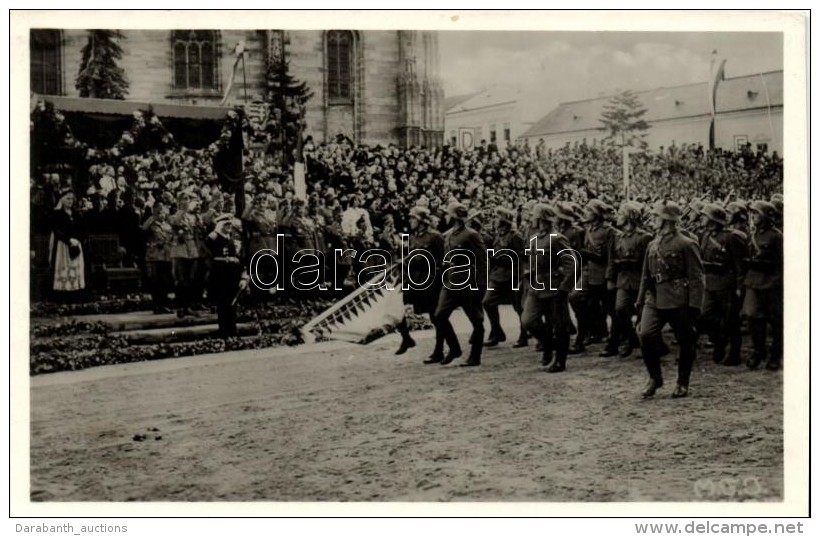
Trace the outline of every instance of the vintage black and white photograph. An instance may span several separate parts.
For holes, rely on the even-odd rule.
[[[12,103],[29,117],[28,154],[12,154],[29,180],[29,199],[12,198],[29,281],[12,281],[28,311],[28,345],[11,354],[23,378],[28,466],[15,474],[35,508],[69,502],[663,502],[782,505],[787,499],[786,377],[808,386],[808,334],[783,318],[807,322],[808,304],[789,302],[789,274],[808,285],[807,258],[789,258],[796,237],[806,239],[807,177],[790,176],[789,158],[805,158],[805,139],[787,136],[806,104],[789,99],[789,64],[786,24],[805,24],[800,14],[772,13],[766,30],[759,14],[735,12],[727,29],[690,29],[671,11],[653,31],[599,24],[558,30],[543,12],[544,29],[487,23],[480,30],[442,13],[415,14],[404,27],[366,27],[351,13],[302,14],[299,24],[282,14],[198,12],[73,14],[54,12],[15,12],[19,74],[29,85]]]

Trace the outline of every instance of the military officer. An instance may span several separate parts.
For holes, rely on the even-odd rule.
[[[746,362],[749,368],[756,369],[766,357],[766,341],[767,325],[771,325],[772,343],[765,368],[776,371],[780,366],[782,358],[783,328],[783,235],[774,225],[777,214],[774,205],[765,201],[755,201],[751,204],[752,220],[752,230],[750,234],[749,247],[748,269],[744,279],[745,293],[743,312],[748,319],[754,348],[752,357]]]
[[[168,221],[171,226],[174,239],[170,247],[170,253],[177,305],[177,316],[181,318],[187,315],[197,315],[190,309],[196,298],[196,280],[200,256],[200,250],[197,238],[199,227],[199,221],[196,215],[196,201],[191,200],[187,193],[181,192],[178,197],[177,203],[178,211],[170,216]]]
[[[451,218],[452,226],[445,235],[445,256],[451,254],[450,258],[445,257],[443,264],[442,286],[434,316],[434,322],[449,347],[448,353],[440,363],[445,366],[461,355],[462,351],[456,334],[449,320],[450,316],[455,309],[462,308],[471,323],[473,329],[469,341],[471,346],[468,360],[461,366],[477,366],[481,364],[481,354],[484,332],[484,319],[481,302],[486,286],[486,251],[484,242],[479,233],[466,225],[468,210],[462,202],[454,201],[447,206],[447,215]],[[470,257],[469,262],[465,263],[465,256]],[[464,252],[458,256],[456,251]],[[460,265],[465,267],[459,270]]]
[[[524,326],[540,343],[542,350],[542,365],[546,366],[549,373],[556,373],[565,371],[570,338],[569,293],[576,285],[576,268],[580,260],[573,255],[569,242],[563,234],[557,232],[558,217],[554,208],[547,204],[537,204],[533,210],[533,220],[537,231],[536,242],[527,245],[528,265],[531,261],[535,273],[530,275],[529,287],[523,309],[522,320]]]
[[[236,300],[239,293],[247,289],[249,278],[242,258],[241,243],[239,232],[240,222],[228,213],[215,218],[215,229],[206,238],[206,243],[211,255],[211,271],[209,277],[209,296],[216,307],[218,319],[219,335],[224,338],[236,336],[237,331],[236,320]]]
[[[728,224],[728,213],[717,204],[707,203],[701,207],[703,232],[700,239],[700,250],[705,272],[705,289],[701,315],[699,321],[700,332],[708,334],[713,344],[713,359],[715,363],[724,363],[728,331],[731,324],[732,304],[739,296],[744,276],[742,263],[745,253],[743,241],[739,236],[726,228]]]
[[[151,216],[141,225],[141,229],[146,233],[146,246],[145,259],[146,277],[150,286],[154,313],[167,313],[171,311],[168,307],[168,294],[173,288],[173,276],[170,252],[173,236],[173,230],[168,221],[169,210],[167,206],[161,203],[157,203]]]
[[[638,299],[638,292],[641,280],[641,270],[647,246],[653,236],[639,226],[642,218],[642,206],[636,202],[627,201],[622,204],[618,212],[616,223],[621,232],[617,235],[612,244],[612,249],[609,254],[606,274],[607,286],[616,289],[615,310],[612,326],[612,334],[606,348],[600,355],[606,357],[619,355],[619,344],[625,340],[625,346],[620,353],[620,357],[628,357],[640,344],[631,317],[637,314],[634,306]]]
[[[520,320],[521,309],[520,296],[513,288],[513,282],[519,283],[520,273],[520,261],[523,254],[524,246],[523,239],[513,228],[515,213],[501,206],[496,212],[495,232],[493,236],[492,249],[498,254],[490,259],[489,274],[489,285],[482,303],[490,323],[490,331],[488,340],[484,346],[493,347],[506,340],[506,336],[501,326],[498,305],[511,303]],[[515,262],[509,257],[514,256]],[[521,326],[521,332],[525,331]],[[499,253],[502,249],[506,251]]]
[[[663,380],[660,360],[664,346],[662,329],[668,322],[673,328],[679,347],[677,386],[671,396],[675,398],[688,396],[691,369],[696,355],[696,338],[695,325],[703,300],[704,278],[703,266],[697,244],[683,235],[678,228],[682,209],[674,202],[664,200],[658,202],[653,209],[657,236],[649,243],[643,264],[637,307],[641,312],[639,335],[644,361],[650,378],[643,392],[643,397],[652,397],[663,384]]]

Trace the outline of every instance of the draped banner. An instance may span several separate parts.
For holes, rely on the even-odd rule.
[[[401,288],[401,265],[395,264],[387,270],[386,281],[388,285],[381,285],[377,288],[361,287],[314,318],[301,329],[302,338],[307,342],[313,342],[320,338],[339,340],[362,344],[367,344],[393,331],[400,321],[404,318],[405,310]],[[374,285],[382,281],[385,277],[384,273],[379,273],[367,283]],[[394,290],[386,290],[388,286]]]

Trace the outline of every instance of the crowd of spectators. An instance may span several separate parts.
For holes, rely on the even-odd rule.
[[[571,144],[557,150],[535,151],[521,144],[499,151],[493,145],[461,150],[446,146],[438,148],[356,145],[342,136],[329,143],[315,144],[309,136],[303,147],[306,166],[306,201],[298,198],[291,165],[282,166],[281,159],[250,148],[244,151],[245,208],[239,219],[250,222],[259,213],[271,224],[263,233],[286,233],[301,247],[328,251],[344,245],[358,246],[387,245],[397,233],[407,229],[407,214],[414,205],[425,205],[430,209],[435,227],[443,231],[448,225],[443,211],[450,200],[461,200],[476,216],[501,206],[520,214],[527,200],[564,200],[584,204],[595,197],[616,206],[624,199],[621,150],[603,145]],[[85,237],[100,233],[117,233],[123,257],[143,268],[146,248],[145,222],[162,205],[172,215],[183,210],[195,215],[204,235],[217,215],[235,212],[236,195],[219,184],[211,160],[201,151],[183,149],[160,151],[118,158],[90,165],[91,186],[85,191],[75,192],[77,219]],[[713,150],[690,144],[631,154],[630,159],[630,198],[644,203],[663,198],[676,200],[685,206],[695,199],[720,201],[767,198],[783,189],[783,162],[776,153],[755,152],[748,146],[739,151]],[[49,234],[52,230],[55,203],[64,184],[59,174],[45,174],[31,179],[31,233]]]

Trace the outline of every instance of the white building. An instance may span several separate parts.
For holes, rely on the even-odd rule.
[[[750,142],[755,150],[774,151],[783,156],[783,70],[719,80],[716,92],[715,121],[715,147],[727,149],[735,149]],[[646,138],[650,149],[685,144],[701,144],[708,148],[711,115],[709,83],[694,84],[636,92],[642,104],[647,110],[644,119],[651,125]],[[562,103],[520,136],[534,147],[543,139],[546,148],[556,149],[577,142],[597,143],[607,136],[600,121],[601,114],[611,95],[592,99]],[[449,126],[444,134],[449,137]]]
[[[482,139],[489,143],[494,143],[502,150],[516,141],[531,125],[522,122],[522,92],[517,88],[499,85],[479,92],[445,98],[445,108],[444,133],[445,143],[460,149],[466,149],[479,146]]]

